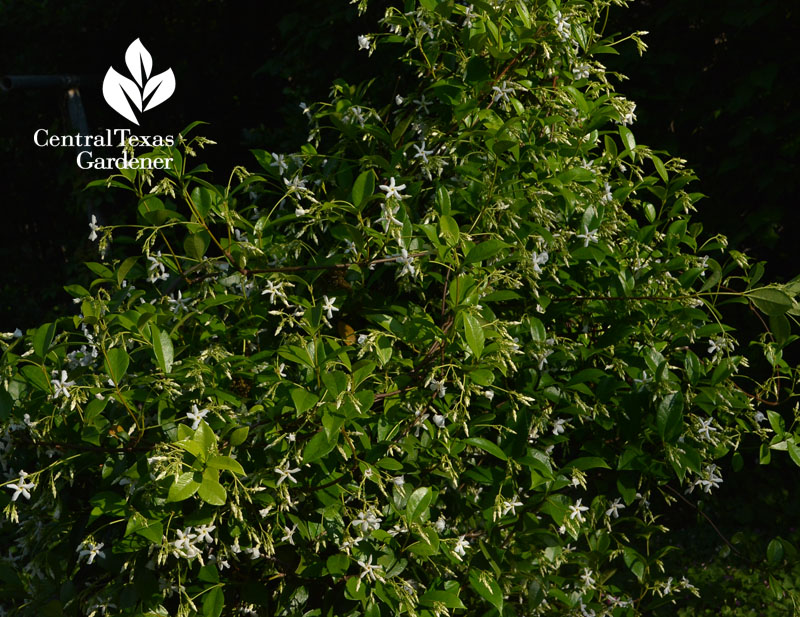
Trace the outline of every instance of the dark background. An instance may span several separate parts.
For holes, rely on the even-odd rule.
[[[109,65],[124,73],[124,50],[138,36],[153,56],[155,74],[172,67],[178,81],[175,96],[144,116],[140,134],[176,134],[194,119],[210,122],[198,132],[219,143],[202,152],[202,161],[225,177],[235,164],[256,167],[248,148],[293,152],[304,140],[306,123],[297,103],[326,99],[332,79],[340,76],[354,82],[380,74],[380,56],[357,51],[356,35],[373,30],[382,2],[376,1],[373,15],[361,19],[350,3],[303,0],[282,3],[180,0],[165,2],[116,1],[58,2],[24,0],[0,1],[0,74],[83,74],[97,79],[83,88],[82,95],[91,130],[130,126],[101,100],[99,84]],[[709,196],[700,202],[698,216],[708,234],[726,233],[734,247],[768,263],[768,279],[786,281],[798,274],[798,149],[800,145],[800,115],[796,96],[800,65],[796,47],[800,13],[794,0],[638,0],[628,9],[613,9],[606,32],[648,31],[649,51],[640,59],[632,43],[621,45],[621,56],[602,56],[608,68],[630,76],[617,90],[637,102],[636,141],[687,159],[701,180],[694,187]],[[84,261],[96,259],[96,246],[88,241],[88,212],[96,212],[104,223],[133,222],[126,195],[82,189],[94,175],[76,170],[74,150],[34,147],[31,135],[41,126],[56,134],[71,133],[63,91],[0,91],[0,332],[27,328],[74,310],[62,286],[85,279]],[[744,534],[750,562],[731,553],[723,566],[761,575],[755,563],[772,535],[794,536],[799,505],[785,491],[798,483],[797,469],[790,463],[760,468],[746,451],[746,466],[738,475],[726,464],[723,502],[708,498],[693,501],[710,514],[727,537]],[[722,542],[694,508],[681,503],[671,510],[669,526],[680,531],[671,538],[682,545],[674,567],[687,568],[714,559]],[[725,582],[712,580],[702,592],[719,605]],[[718,508],[718,503],[739,503],[736,508]]]

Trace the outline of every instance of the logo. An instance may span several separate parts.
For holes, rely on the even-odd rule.
[[[109,67],[103,82],[103,95],[109,106],[128,120],[139,126],[135,109],[141,114],[159,105],[171,97],[175,90],[176,83],[174,74],[171,68],[150,78],[153,65],[152,56],[138,38],[126,49],[125,62],[133,79],[124,76],[116,71],[113,67]]]

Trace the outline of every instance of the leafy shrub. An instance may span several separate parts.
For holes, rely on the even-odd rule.
[[[793,395],[796,372],[782,358],[798,308],[798,284],[759,286],[761,265],[752,266],[720,237],[705,238],[688,215],[701,195],[687,190],[694,178],[682,162],[635,143],[633,104],[617,94],[598,57],[621,42],[599,31],[608,1],[554,3],[411,0],[386,12],[382,33],[358,37],[366,58],[378,45],[395,46],[400,63],[383,64],[374,84],[334,83],[330,101],[308,107],[309,141],[291,156],[255,150],[261,173],[236,167],[225,184],[210,182],[207,167],[189,164],[207,141],[184,130],[178,145],[141,156],[172,156],[177,164],[160,177],[131,169],[93,185],[130,191],[141,218],[136,229],[97,228],[105,262],[87,264],[97,278],[89,287],[69,286],[81,313],[5,339],[2,372],[3,554],[0,599],[20,615],[206,615],[637,615],[696,588],[682,574],[661,571],[670,547],[656,542],[667,531],[658,519],[680,495],[712,492],[723,481],[718,463],[747,437],[760,440],[764,463],[774,448],[800,462],[794,427],[762,402]],[[737,340],[722,313],[751,308],[769,329],[758,340]],[[115,261],[111,243],[139,242],[143,255]]]

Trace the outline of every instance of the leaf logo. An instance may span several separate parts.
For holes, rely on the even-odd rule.
[[[139,125],[135,110],[142,112],[150,110],[170,98],[174,92],[176,83],[174,74],[171,68],[150,78],[153,62],[150,54],[138,38],[126,50],[125,61],[133,80],[125,77],[110,67],[104,78],[103,87],[103,95],[110,107],[134,124]]]

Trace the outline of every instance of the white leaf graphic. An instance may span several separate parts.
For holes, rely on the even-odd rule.
[[[125,61],[130,72],[141,88],[143,81],[149,78],[153,64],[151,55],[142,44],[138,37],[136,40],[132,42],[126,51],[125,56]],[[142,74],[142,68],[144,68],[144,80]]]
[[[144,88],[143,95],[143,102],[152,93],[152,97],[147,104],[144,111],[150,110],[166,100],[174,93],[176,85],[175,77],[171,68],[148,80]]]
[[[141,112],[142,102],[141,95],[138,87],[132,80],[123,76],[110,67],[104,79],[103,86],[103,94],[106,101],[111,107],[121,115],[138,126],[139,123],[126,95],[126,94]]]

